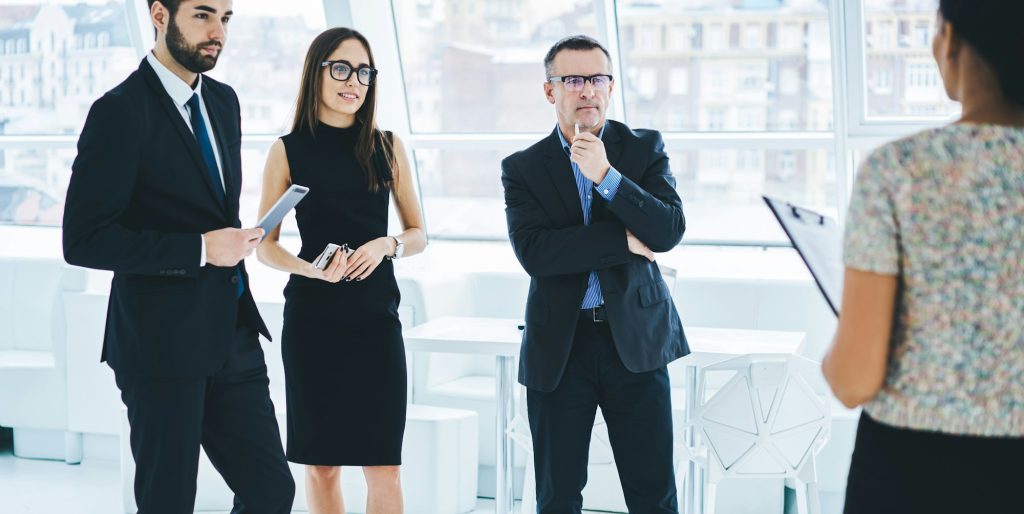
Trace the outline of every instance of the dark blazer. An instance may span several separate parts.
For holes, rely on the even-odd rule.
[[[655,252],[668,252],[680,242],[685,229],[685,220],[660,133],[650,130],[633,130],[621,123],[608,120],[603,139],[610,164],[624,176],[618,191],[610,203],[594,191],[591,224],[584,226],[581,203],[568,155],[564,152],[556,131],[537,143],[502,160],[502,172],[508,229],[514,252],[531,279],[525,315],[526,326],[521,347],[519,381],[529,388],[551,392],[558,385],[569,357],[589,272],[596,269],[617,351],[627,369],[636,373],[654,370],[690,352],[672,297],[656,264],[627,251],[626,228]]]
[[[203,76],[202,93],[218,145],[226,184],[226,201],[218,199],[195,138],[152,68],[144,58],[138,70],[92,105],[80,137],[65,207],[63,241],[65,259],[69,264],[113,271],[102,357],[119,374],[154,377],[209,376],[226,361],[237,325],[249,326],[270,338],[250,292],[243,261],[239,266],[246,288],[241,298],[236,297],[238,277],[233,267],[200,266],[202,233],[226,227],[240,227],[239,200],[241,185],[240,140],[240,108],[235,92],[228,86]]]

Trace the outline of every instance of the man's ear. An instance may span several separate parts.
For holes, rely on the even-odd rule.
[[[170,11],[159,1],[157,1],[152,4],[150,11],[151,21],[154,27],[157,31],[166,29],[170,20]]]
[[[548,82],[544,82],[543,86],[546,98],[549,103],[555,104],[555,99],[553,93],[554,87]]]

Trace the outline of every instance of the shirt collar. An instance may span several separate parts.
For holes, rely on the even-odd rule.
[[[560,140],[563,149],[568,149],[571,145],[565,138],[560,129],[560,127],[556,122],[556,128],[555,130]],[[602,127],[598,135],[598,139],[603,139],[603,134],[607,126],[607,120]]]
[[[202,74],[199,74],[195,89],[192,88],[159,61],[154,54],[151,52],[147,54],[147,60],[156,73],[160,81],[175,104],[180,107],[184,106],[191,98],[195,94],[199,94],[201,99]]]

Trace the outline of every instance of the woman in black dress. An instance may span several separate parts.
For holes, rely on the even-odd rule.
[[[368,42],[358,31],[336,27],[318,35],[307,52],[292,132],[272,144],[265,169],[261,216],[292,183],[306,186],[310,191],[295,210],[302,245],[297,257],[279,244],[279,228],[271,232],[257,250],[260,262],[292,274],[285,291],[282,349],[286,381],[287,453],[289,461],[306,464],[307,493],[310,513],[344,513],[339,466],[362,466],[368,486],[367,513],[401,513],[402,503],[399,469],[406,410],[406,361],[398,310],[400,297],[391,260],[421,252],[426,245],[419,202],[413,187],[411,170],[401,140],[375,126],[376,70]],[[349,255],[339,250],[324,270],[312,264],[329,243],[349,245],[355,252]],[[394,236],[388,236],[389,197],[394,199],[404,231]]]

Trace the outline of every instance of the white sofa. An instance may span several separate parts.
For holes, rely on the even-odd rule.
[[[80,462],[82,453],[81,437],[68,433],[68,418],[69,394],[67,380],[68,359],[65,342],[65,310],[62,300],[62,292],[85,289],[86,275],[83,271],[68,267],[61,260],[0,257],[0,425],[14,428],[14,454],[20,457],[66,460],[70,463]]]

